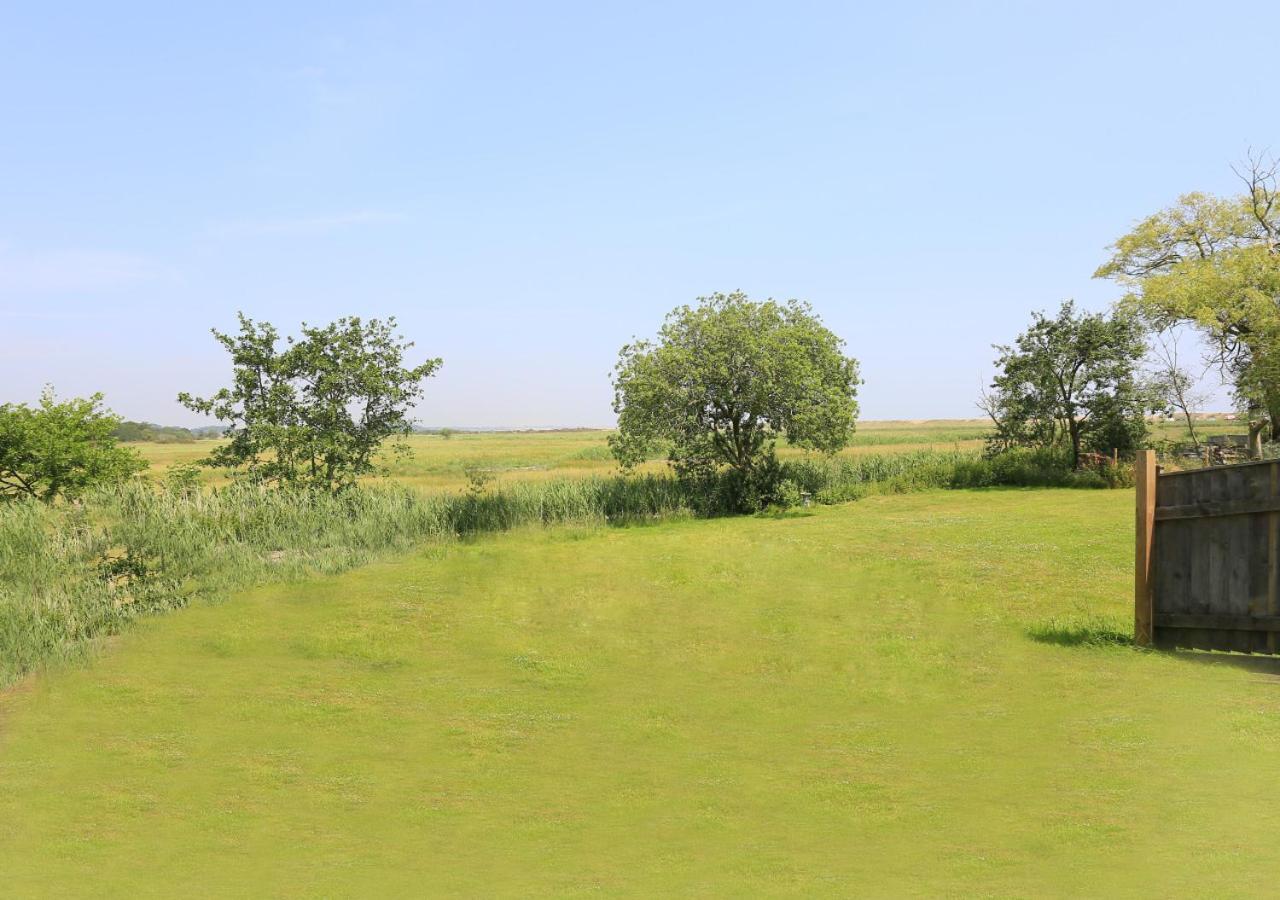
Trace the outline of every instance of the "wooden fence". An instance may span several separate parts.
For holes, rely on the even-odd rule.
[[[1137,462],[1137,546],[1135,580],[1135,639],[1140,645],[1264,653],[1277,653],[1280,619],[1280,461],[1266,461],[1173,472],[1159,472],[1152,451],[1142,451]]]

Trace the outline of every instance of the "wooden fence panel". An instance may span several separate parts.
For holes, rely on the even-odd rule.
[[[1280,460],[1154,474],[1154,503],[1142,491],[1143,475],[1154,469],[1154,460],[1148,452],[1139,459],[1138,554],[1148,553],[1147,574],[1149,597],[1143,601],[1140,564],[1136,598],[1135,639],[1158,646],[1276,654],[1280,622],[1280,607],[1277,603],[1280,584]],[[1150,641],[1142,626],[1143,602],[1149,604]],[[1144,551],[1144,521],[1149,534]]]

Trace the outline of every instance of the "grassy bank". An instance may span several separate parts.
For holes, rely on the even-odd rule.
[[[546,528],[438,545],[335,577],[270,586],[133,628],[104,660],[38,681],[0,702],[0,871],[14,896],[160,896],[198,889],[209,896],[577,896],[1108,896],[1257,895],[1280,862],[1273,835],[1280,816],[1253,791],[1222,792],[1222,783],[1265,785],[1280,777],[1276,747],[1279,698],[1268,672],[1131,649],[1111,640],[1128,626],[1131,579],[1132,496],[1116,491],[986,490],[880,497],[791,517],[662,522],[651,528]]]
[[[257,583],[338,572],[420,543],[531,524],[646,520],[680,511],[682,502],[671,479],[641,476],[629,479],[596,479],[512,485],[494,492],[429,496],[395,485],[351,491],[341,495],[266,491],[243,485],[199,493],[174,493],[139,482],[89,495],[82,504],[51,507],[30,501],[0,504],[0,686],[43,662],[73,653],[95,637],[115,633],[138,616],[187,605],[195,599],[215,597]]]
[[[690,487],[663,473],[498,484],[482,491],[427,494],[393,483],[337,495],[265,491],[241,485],[200,492],[174,492],[141,481],[88,496],[81,504],[50,507],[30,502],[0,504],[0,686],[46,662],[80,652],[100,636],[115,634],[137,617],[183,606],[257,584],[339,572],[419,544],[533,525],[567,523],[627,524],[689,514],[712,516],[737,512],[721,483]],[[817,504],[840,503],[878,493],[905,493],[928,489],[1004,485],[1103,485],[1097,475],[1066,473],[1059,460],[1021,453],[990,461],[966,451],[916,451],[829,459],[788,459],[783,466],[784,479]]]

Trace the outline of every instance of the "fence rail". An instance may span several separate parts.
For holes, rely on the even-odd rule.
[[[1137,464],[1135,595],[1135,640],[1142,645],[1276,654],[1280,623],[1280,461],[1264,461],[1176,472],[1159,472],[1152,451],[1141,451]]]

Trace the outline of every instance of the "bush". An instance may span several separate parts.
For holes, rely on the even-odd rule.
[[[782,476],[796,485],[799,490],[813,496],[817,502],[827,504],[859,499],[874,490],[894,493],[950,487],[953,474],[957,466],[976,457],[973,453],[958,451],[918,451],[910,453],[792,460],[782,463]]]
[[[36,406],[0,404],[0,499],[33,498],[51,503],[61,498],[74,498],[98,486],[126,481],[148,465],[134,450],[120,446],[112,433],[121,420],[102,406],[102,395],[58,401],[52,388],[43,391]]]
[[[1120,470],[1128,470],[1128,484],[1132,484],[1132,466],[1113,467],[1110,463],[1098,468],[1074,469],[1071,464],[1071,454],[1068,448],[1015,448],[996,454],[971,460],[958,466],[950,487],[976,488],[994,486],[1100,488],[1123,485]]]

